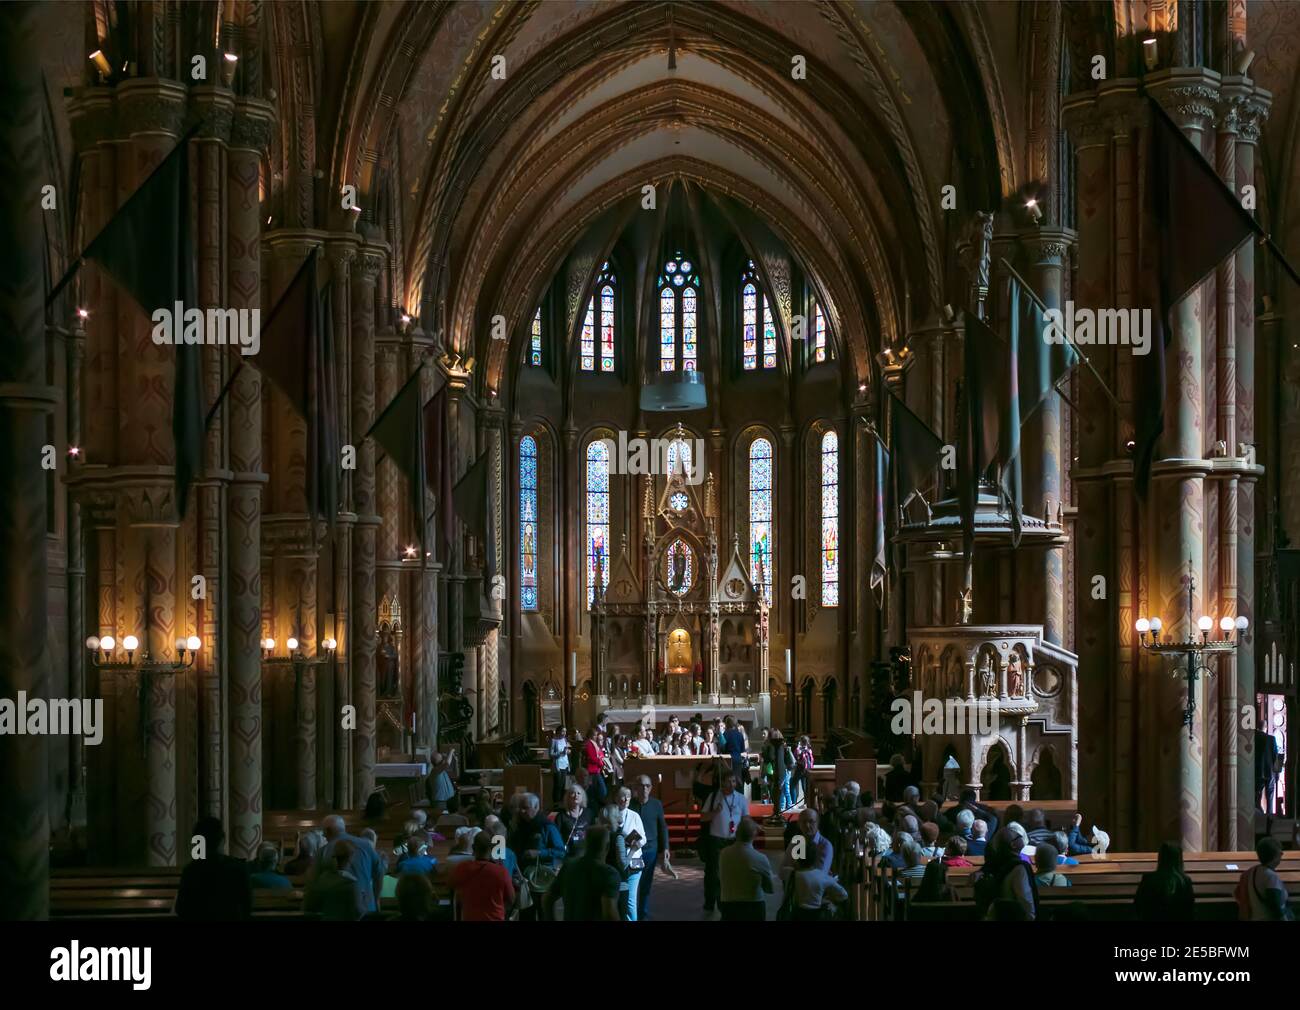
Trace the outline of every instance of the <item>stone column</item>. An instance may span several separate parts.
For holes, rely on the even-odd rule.
[[[376,466],[376,511],[380,519],[377,536],[376,559],[377,593],[380,599],[401,600],[402,562],[405,543],[416,544],[415,540],[401,541],[401,489],[402,480],[391,460],[386,457]],[[394,333],[383,333],[377,338],[376,357],[376,412],[383,411],[399,390],[398,372],[398,342]],[[402,715],[404,730],[411,730],[412,705],[418,697],[414,690],[413,669],[406,659],[405,650],[399,649],[400,672],[403,702]],[[410,640],[414,613],[408,609],[403,613],[404,639]]]
[[[6,336],[6,353],[0,356],[0,456],[5,504],[0,530],[0,554],[6,559],[0,581],[0,697],[17,699],[19,690],[36,699],[49,696],[49,657],[46,651],[46,472],[41,465],[47,418],[56,401],[45,377],[44,292],[45,248],[41,188],[46,181],[41,126],[44,88],[39,57],[41,45],[36,4],[16,3],[0,7],[0,78],[7,112],[0,127],[0,173],[10,187],[13,200],[0,220],[5,282],[0,295],[0,329]],[[0,734],[0,917],[7,919],[45,919],[48,915],[48,739],[44,736]]]
[[[383,262],[384,248],[368,247],[354,262],[351,308],[352,368],[352,427],[358,467],[353,475],[353,505],[358,518],[355,530],[352,581],[351,661],[355,684],[354,702],[357,710],[357,730],[353,739],[354,771],[353,807],[363,808],[375,785],[374,768],[376,757],[376,665],[377,636],[376,555],[379,518],[376,513],[375,450],[373,439],[362,439],[375,417],[375,282]]]
[[[226,625],[229,804],[228,847],[230,854],[251,859],[262,839],[262,674],[260,645],[262,596],[261,554],[263,487],[267,479],[262,467],[263,404],[261,375],[256,368],[246,366],[238,370],[224,409],[231,480],[226,506]],[[227,156],[227,302],[233,308],[262,309],[259,201],[259,165],[273,126],[273,110],[267,103],[246,99],[238,102]]]
[[[1021,444],[1027,449],[1023,494],[1025,509],[1032,514],[1059,508],[1062,495],[1062,449],[1061,440],[1063,400],[1052,391],[1026,426]],[[1047,309],[1061,309],[1063,273],[1068,263],[1069,251],[1077,235],[1070,229],[1039,229],[1023,239],[1031,254],[1032,265],[1029,278]],[[1028,601],[1036,608],[1041,599],[1044,638],[1052,644],[1063,645],[1065,628],[1064,559],[1063,547],[1044,551],[1033,563]]]
[[[1240,247],[1234,258],[1235,314],[1233,320],[1236,358],[1235,389],[1236,422],[1235,441],[1228,444],[1229,453],[1236,455],[1244,448],[1247,453],[1237,485],[1236,574],[1236,614],[1248,617],[1251,630],[1240,638],[1236,656],[1236,709],[1234,723],[1237,732],[1236,793],[1236,838],[1239,847],[1255,836],[1254,731],[1243,726],[1241,707],[1255,702],[1256,556],[1256,487],[1263,470],[1254,457],[1255,434],[1256,344],[1255,306],[1256,278],[1256,248],[1253,240]],[[1258,185],[1255,170],[1256,149],[1263,121],[1269,112],[1270,102],[1258,88],[1248,87],[1242,78],[1225,78],[1223,92],[1231,97],[1241,96],[1234,162],[1234,190],[1240,194],[1244,185]],[[1264,346],[1274,346],[1270,340],[1263,340]]]

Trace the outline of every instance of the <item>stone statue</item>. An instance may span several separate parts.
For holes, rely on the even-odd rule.
[[[972,225],[973,254],[975,269],[975,277],[982,292],[988,292],[990,284],[991,258],[991,248],[994,226],[994,217],[992,212],[976,212]]]
[[[1024,693],[1024,672],[1019,654],[1013,651],[1008,662],[1008,692],[1011,697],[1022,697]]]
[[[968,588],[959,592],[958,596],[959,608],[959,625],[968,625],[971,619],[973,607],[973,594],[972,589]]]
[[[996,697],[996,678],[990,658],[986,652],[979,671],[981,690],[981,694],[990,697]]]

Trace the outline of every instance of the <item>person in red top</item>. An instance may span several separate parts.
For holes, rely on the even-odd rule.
[[[943,861],[949,866],[955,866],[970,867],[974,865],[965,855],[967,849],[966,840],[958,835],[954,835],[949,841],[944,852]]]
[[[584,745],[584,766],[589,776],[588,787],[588,808],[598,811],[603,808],[608,792],[604,777],[604,768],[607,761],[604,748],[604,734],[597,725],[591,731]]]
[[[515,892],[510,875],[503,865],[492,860],[492,851],[495,841],[488,832],[480,831],[474,838],[473,848],[474,860],[456,863],[449,877],[449,882],[459,899],[462,921],[505,921],[508,910],[515,900]]]

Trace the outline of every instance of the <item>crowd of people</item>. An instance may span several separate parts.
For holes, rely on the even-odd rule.
[[[548,751],[556,782],[549,808],[536,793],[519,793],[495,808],[484,789],[464,805],[450,776],[455,757],[436,755],[428,791],[440,800],[412,813],[385,849],[371,827],[351,834],[343,817],[333,813],[299,837],[295,855],[281,866],[279,847],[265,843],[251,864],[225,855],[220,821],[206,817],[194,827],[207,849],[183,871],[175,909],[182,919],[236,919],[251,915],[253,890],[286,891],[302,880],[304,910],[326,919],[394,918],[413,921],[436,918],[435,884],[454,893],[460,918],[470,921],[530,920],[639,921],[652,918],[652,888],[657,873],[674,875],[666,817],[649,774],[622,775],[628,752],[647,757],[700,746],[690,782],[699,820],[698,836],[687,841],[703,863],[703,912],[732,922],[767,919],[770,896],[781,895],[777,917],[797,921],[846,918],[849,888],[863,880],[864,856],[893,867],[915,902],[956,901],[947,871],[983,857],[973,883],[978,916],[999,921],[1040,918],[1039,890],[1071,886],[1061,869],[1094,850],[1076,813],[1069,830],[1053,830],[1042,810],[1012,804],[995,812],[968,789],[949,807],[940,795],[925,801],[914,784],[881,804],[853,781],[783,822],[785,851],[774,859],[753,845],[763,830],[752,817],[746,790],[771,797],[779,814],[807,795],[812,760],[803,737],[792,748],[778,731],[765,732],[755,755],[744,728],[729,717],[720,725],[673,720],[663,732],[635,726],[631,748],[618,753],[628,736],[602,722],[584,736],[556,731]],[[1136,894],[1136,914],[1148,920],[1191,919],[1196,897],[1177,844],[1164,845],[1155,871],[1144,875]],[[1267,836],[1257,845],[1258,864],[1243,873],[1237,895],[1242,919],[1290,918],[1286,886],[1276,871],[1283,849]],[[394,897],[397,911],[381,913],[381,901]],[[437,842],[451,845],[440,859],[432,853]],[[450,820],[437,820],[450,807]]]
[[[775,817],[806,799],[814,758],[810,740],[805,734],[791,745],[779,729],[762,729],[754,748],[743,724],[731,716],[706,720],[702,715],[684,723],[674,714],[662,730],[641,721],[624,733],[602,715],[585,736],[575,728],[570,734],[564,726],[555,727],[547,744],[552,777],[553,801],[558,804],[571,777],[602,798],[623,782],[623,765],[628,757],[682,756],[699,757],[730,756],[732,766],[751,788],[754,800],[773,804]]]

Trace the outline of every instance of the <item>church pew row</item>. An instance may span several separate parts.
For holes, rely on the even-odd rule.
[[[1072,881],[1070,888],[1040,888],[1040,900],[1049,898],[1052,902],[1119,900],[1132,901],[1143,874],[1155,868],[1153,863],[1144,866],[1128,863],[1107,867],[1081,865],[1077,867],[1062,866],[1059,870]],[[921,880],[905,878],[893,866],[875,867],[865,886],[871,887],[869,917],[889,920],[910,918],[913,905],[911,898],[920,886]],[[1228,861],[1187,859],[1185,869],[1193,884],[1197,900],[1224,897],[1231,899],[1241,872],[1254,865],[1254,860],[1247,861],[1245,853],[1215,855],[1236,855],[1237,859]],[[959,904],[973,903],[975,868],[952,867],[947,881],[957,894]],[[1300,861],[1293,857],[1283,863],[1278,871],[1290,892],[1300,897]],[[1235,862],[1239,869],[1228,869],[1227,862]]]

